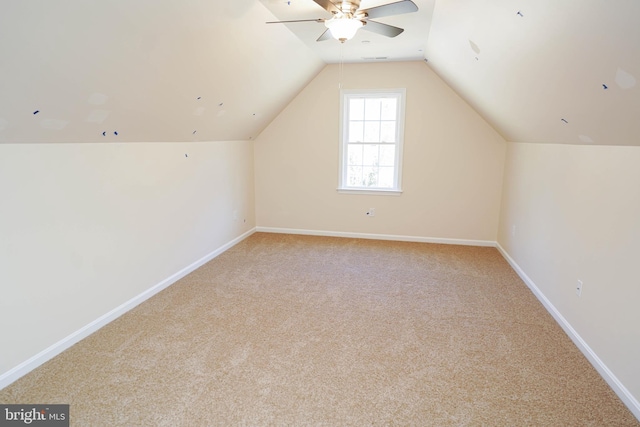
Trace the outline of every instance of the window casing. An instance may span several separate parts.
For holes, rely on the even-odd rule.
[[[401,193],[401,170],[404,123],[405,89],[393,89],[391,90],[341,90],[341,127],[339,192]]]

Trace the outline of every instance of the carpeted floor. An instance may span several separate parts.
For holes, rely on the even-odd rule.
[[[494,248],[487,248],[257,233],[112,323],[0,392],[1,403],[70,403],[72,426],[173,426],[288,425],[362,426],[369,425],[472,426],[636,426],[640,425]]]

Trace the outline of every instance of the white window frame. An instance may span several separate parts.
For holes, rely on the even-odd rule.
[[[402,166],[404,135],[405,109],[406,88],[393,89],[357,90],[340,90],[340,136],[339,159],[339,179],[338,192],[352,194],[400,195],[402,192]],[[349,123],[349,100],[352,98],[381,98],[383,97],[391,97],[397,99],[396,133],[394,171],[394,184],[393,188],[370,187],[358,186],[349,186],[347,180],[347,159]]]

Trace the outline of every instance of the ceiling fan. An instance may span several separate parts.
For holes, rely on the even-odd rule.
[[[370,20],[372,18],[378,18],[395,15],[416,12],[419,8],[410,0],[405,0],[365,9],[360,9],[360,0],[345,0],[341,1],[335,0],[312,0],[334,16],[329,19],[313,19],[278,21],[267,22],[268,24],[275,23],[314,22],[323,23],[327,29],[316,41],[321,41],[334,38],[343,43],[353,37],[360,28],[389,37],[395,37],[402,33],[405,29]]]

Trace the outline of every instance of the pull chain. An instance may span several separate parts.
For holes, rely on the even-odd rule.
[[[340,45],[340,53],[339,74],[339,84],[337,88],[342,89],[343,82],[344,66],[344,43],[343,41]]]

